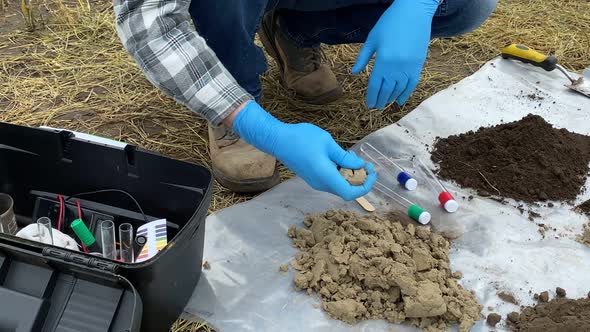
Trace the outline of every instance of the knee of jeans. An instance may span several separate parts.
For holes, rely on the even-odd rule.
[[[456,36],[471,32],[481,26],[490,16],[497,7],[498,0],[467,0],[465,6],[457,10],[452,27],[447,27],[446,37]],[[446,0],[450,2],[455,0]]]

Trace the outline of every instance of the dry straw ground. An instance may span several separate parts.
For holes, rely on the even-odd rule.
[[[0,0],[0,121],[30,126],[46,125],[77,130],[125,141],[175,158],[208,164],[206,123],[162,94],[149,84],[133,62],[124,51],[114,30],[112,9],[110,1],[60,0],[23,0],[22,4],[11,0]],[[269,72],[264,78],[264,106],[282,120],[291,122],[306,121],[315,123],[330,131],[339,143],[348,147],[367,134],[394,122],[426,98],[477,70],[482,63],[498,55],[500,48],[508,43],[519,42],[557,56],[569,70],[579,71],[590,64],[590,2],[586,0],[501,0],[497,10],[484,26],[474,32],[459,38],[433,41],[420,85],[404,109],[390,108],[384,111],[368,111],[363,104],[367,75],[351,76],[349,72],[357,54],[358,44],[324,48],[346,92],[343,99],[329,106],[313,107],[292,99],[278,83],[276,67],[271,60]],[[249,196],[235,195],[216,185],[211,211],[246,200]],[[201,324],[180,321],[174,327],[175,331],[201,331],[209,329]],[[290,171],[282,170],[283,179],[291,177]]]

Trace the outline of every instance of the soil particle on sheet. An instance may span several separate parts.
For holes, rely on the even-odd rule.
[[[294,234],[293,241],[300,250],[290,265],[297,271],[294,280],[296,288],[319,294],[322,301],[321,307],[332,317],[351,324],[367,319],[384,319],[393,323],[405,322],[428,331],[445,331],[450,324],[459,323],[460,331],[468,331],[475,321],[479,320],[482,308],[473,294],[460,286],[449,266],[449,242],[441,235],[431,231],[429,227],[418,226],[396,217],[402,214],[389,214],[386,220],[374,215],[359,215],[354,212],[331,210],[325,213],[307,216],[304,221],[305,227],[288,231],[290,236]]]
[[[556,295],[559,297],[564,297],[566,296],[566,292],[565,289],[561,288],[562,287],[557,287],[556,290]]]
[[[583,203],[577,206],[577,208],[580,212],[585,214],[589,216],[590,216],[590,200],[588,200]]]
[[[350,184],[354,186],[361,185],[365,182],[367,175],[365,169],[352,170],[352,169],[341,168],[340,173]]]
[[[494,327],[500,322],[501,318],[502,317],[498,314],[494,313],[490,313],[487,317],[486,321],[488,325]]]
[[[546,230],[548,229],[539,225],[538,231],[540,235],[544,238],[546,237]]]
[[[288,229],[288,233],[287,231],[288,237],[293,238],[297,237],[296,236],[296,233],[297,229],[295,225],[291,225]]]
[[[548,302],[549,298],[549,296],[548,291],[544,291],[539,294],[538,301],[542,303]]]
[[[530,114],[520,120],[485,128],[437,140],[431,159],[440,166],[438,172],[442,178],[455,181],[462,186],[474,188],[479,192],[487,192],[497,196],[531,202],[547,200],[573,200],[581,190],[588,173],[588,165],[590,161],[590,137],[555,128],[538,115]]]
[[[582,234],[577,237],[577,241],[588,246],[590,246],[590,223],[585,225],[584,225]]]
[[[203,264],[203,268],[206,270],[210,270],[211,268],[211,266],[209,262],[207,261],[206,260]]]
[[[529,211],[529,218],[532,218],[533,220],[540,217],[542,216],[538,213],[533,211]]]
[[[590,331],[590,298],[572,299],[568,299],[564,297],[558,297],[544,303],[539,303],[535,306],[523,307],[520,313],[513,312],[508,315],[509,327],[512,331],[521,332],[552,331],[559,332],[566,331],[564,332]]]
[[[507,320],[510,322],[518,322],[519,320],[519,313],[517,312],[512,312],[507,315]]]
[[[540,96],[533,93],[529,94],[525,96],[530,100],[543,100],[546,98],[541,96]]]
[[[497,295],[499,298],[505,302],[511,303],[517,305],[519,305],[519,303],[513,294],[509,292],[503,291],[499,292],[498,291]]]
[[[280,265],[279,268],[279,272],[288,272],[288,265],[284,264],[286,265]]]

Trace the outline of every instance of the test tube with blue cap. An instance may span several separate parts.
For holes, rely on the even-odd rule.
[[[428,224],[431,219],[431,214],[418,205],[412,202],[390,189],[386,186],[376,181],[373,188],[403,207],[407,208],[407,215],[412,219],[424,225]]]
[[[401,166],[390,158],[386,156],[372,145],[367,142],[361,144],[361,151],[372,161],[383,169],[388,171],[388,168],[384,167],[382,163],[368,153],[370,151],[378,154],[382,158],[388,162],[395,167],[398,171],[396,177],[397,182],[401,185],[406,189],[410,191],[417,189],[418,182]]]
[[[446,188],[440,180],[436,176],[429,167],[427,167],[419,158],[418,161],[419,165],[437,185],[440,190],[438,196],[438,200],[441,205],[447,212],[452,213],[457,211],[459,207],[458,203],[451,194]]]

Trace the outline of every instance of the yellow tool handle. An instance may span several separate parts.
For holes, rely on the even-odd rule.
[[[546,71],[550,71],[554,70],[557,66],[557,59],[553,56],[548,56],[523,45],[517,44],[512,44],[505,47],[501,50],[503,59],[513,59],[521,61],[532,65],[538,67],[545,69]]]

